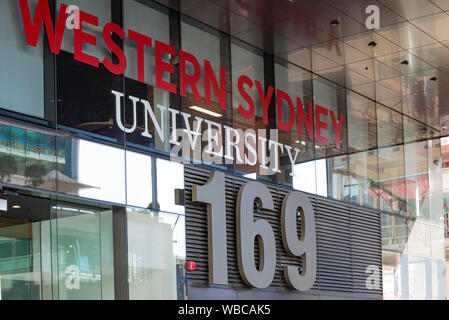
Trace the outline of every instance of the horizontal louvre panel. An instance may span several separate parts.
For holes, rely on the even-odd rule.
[[[380,212],[365,208],[312,195],[308,195],[315,211],[316,227],[317,261],[317,278],[311,291],[317,292],[321,295],[336,293],[349,297],[369,295],[380,298],[382,294],[382,278],[381,225]],[[206,205],[192,202],[192,185],[204,185],[209,178],[211,171],[207,169],[195,166],[185,166],[185,195],[187,259],[197,262],[197,269],[193,272],[188,272],[189,285],[198,286],[208,286],[208,250],[207,217]],[[282,239],[280,210],[285,196],[294,190],[285,187],[265,183],[273,198],[275,211],[262,210],[254,215],[256,219],[263,219],[269,222],[275,234],[276,248],[276,272],[272,283],[267,291],[279,290],[283,292],[290,290],[284,278],[283,267],[287,265],[302,266],[302,258],[290,256],[284,248]],[[236,225],[236,205],[238,192],[243,185],[250,180],[230,174],[226,174],[226,222],[228,254],[228,279],[230,288],[241,289],[246,287],[240,275],[237,260]],[[370,274],[365,271],[370,265],[378,268],[380,275],[380,288],[368,289],[365,282]],[[258,245],[256,245],[255,258],[259,258]],[[300,220],[297,226],[300,231]]]

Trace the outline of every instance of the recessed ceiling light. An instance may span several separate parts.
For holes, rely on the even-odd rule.
[[[377,46],[377,42],[373,41],[372,41],[368,43],[368,46],[374,47]]]
[[[336,18],[334,21],[333,19],[330,23],[330,25],[335,26],[339,25],[340,24],[338,20]]]
[[[15,209],[19,209],[22,207],[19,205],[13,205],[12,208]]]
[[[209,115],[213,117],[219,118],[223,116],[222,115],[217,113],[204,108],[202,108],[198,106],[191,106],[190,109],[203,113]]]

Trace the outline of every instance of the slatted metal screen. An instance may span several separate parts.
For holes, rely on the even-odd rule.
[[[293,190],[289,188],[267,183],[268,188],[272,195],[277,214],[262,211],[255,213],[255,219],[266,219],[272,226],[276,239],[277,256],[275,277],[270,287],[265,289],[266,293],[265,298],[318,298],[333,297],[365,299],[380,299],[382,295],[382,278],[381,223],[380,212],[325,198],[309,195],[315,211],[317,251],[317,276],[314,287],[308,292],[299,294],[289,289],[283,274],[283,264],[302,266],[300,259],[288,255],[283,246],[280,229],[281,221],[280,211],[284,197]],[[185,166],[186,247],[188,260],[196,261],[197,269],[188,273],[188,289],[203,288],[204,297],[196,296],[198,298],[215,298],[204,288],[208,288],[208,246],[206,205],[192,202],[192,185],[204,185],[209,178],[211,170],[195,166]],[[238,193],[242,185],[251,180],[226,173],[226,208],[229,286],[223,289],[234,291],[249,290],[240,275],[237,262],[236,233],[236,205]],[[372,273],[366,270],[370,267],[379,271],[379,287],[367,286],[367,279]],[[258,259],[258,249],[256,245],[255,251],[256,259]]]

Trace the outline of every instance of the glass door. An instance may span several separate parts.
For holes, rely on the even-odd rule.
[[[8,202],[6,211],[0,211],[0,300],[97,300],[114,299],[114,267],[113,254],[112,209],[58,201],[15,193],[0,195]]]
[[[43,279],[42,278],[42,247],[41,226],[43,222],[49,220],[49,200],[40,198],[12,194],[7,197],[8,202],[7,211],[0,211],[0,300],[37,300],[42,298]]]
[[[65,300],[93,300],[114,299],[114,292],[112,219],[112,210],[104,210],[59,202],[52,209],[52,245],[53,267],[53,289],[54,299]]]

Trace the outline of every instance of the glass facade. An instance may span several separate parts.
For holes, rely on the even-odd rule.
[[[289,14],[289,1],[260,1],[262,7],[245,7],[238,1],[204,4],[199,1],[73,0],[69,3],[99,18],[98,27],[90,25],[83,30],[98,38],[96,46],[85,44],[84,52],[100,59],[98,68],[74,60],[76,30],[66,29],[59,54],[53,56],[42,33],[35,49],[27,44],[18,0],[0,1],[0,46],[0,69],[0,184],[7,188],[19,188],[40,196],[17,200],[24,209],[27,202],[40,201],[36,217],[8,207],[8,215],[0,218],[0,299],[114,299],[113,214],[120,208],[126,211],[129,299],[183,299],[187,297],[185,274],[185,207],[175,204],[174,191],[184,187],[183,163],[168,160],[174,145],[169,140],[173,123],[168,107],[178,112],[174,120],[180,129],[191,131],[199,124],[201,133],[208,128],[208,121],[244,131],[251,130],[300,151],[292,164],[287,152],[281,154],[268,147],[267,159],[279,162],[279,172],[270,173],[233,149],[213,164],[206,163],[202,154],[188,154],[185,162],[213,167],[247,177],[284,185],[305,192],[378,210],[382,218],[383,286],[385,299],[445,299],[449,296],[448,223],[449,195],[447,119],[445,94],[449,76],[440,68],[448,64],[434,59],[432,53],[449,51],[440,41],[446,40],[428,30],[430,23],[415,15],[412,25],[388,8],[390,24],[375,32],[364,30],[358,14],[359,2],[352,7],[340,1],[294,2],[295,10],[308,10],[310,18],[303,20]],[[152,45],[146,45],[141,56],[136,41],[115,39],[127,60],[127,69],[120,75],[110,73],[101,62],[104,57],[118,60],[100,40],[108,21],[151,37]],[[182,93],[179,55],[156,51],[156,41],[193,55],[200,63],[198,86],[187,83]],[[276,98],[280,89],[295,99],[300,97],[304,112],[289,132],[278,130],[279,119],[289,118],[289,104],[282,100],[280,113],[275,112],[275,97],[263,108],[271,87]],[[226,104],[213,89],[209,102],[205,100],[207,71],[205,61],[210,63],[211,72],[219,80],[224,67]],[[246,90],[254,105],[254,117],[246,118],[239,111],[239,106],[249,107],[238,89],[242,74],[252,79],[254,85]],[[145,104],[133,104],[130,95],[150,102],[160,127],[147,124]],[[159,58],[174,69],[157,79],[155,61]],[[124,107],[118,110],[112,90],[124,93]],[[164,90],[157,85],[159,79],[176,87],[175,93]],[[62,1],[49,0],[56,21]],[[194,75],[197,67],[189,60],[184,67],[187,75]],[[334,17],[339,20],[338,33],[326,21]],[[29,0],[32,17],[38,0]],[[139,71],[139,59],[146,61],[145,68]],[[198,133],[203,148],[208,140]],[[191,116],[186,124],[182,115],[187,113]],[[270,21],[267,28],[258,23]]]

